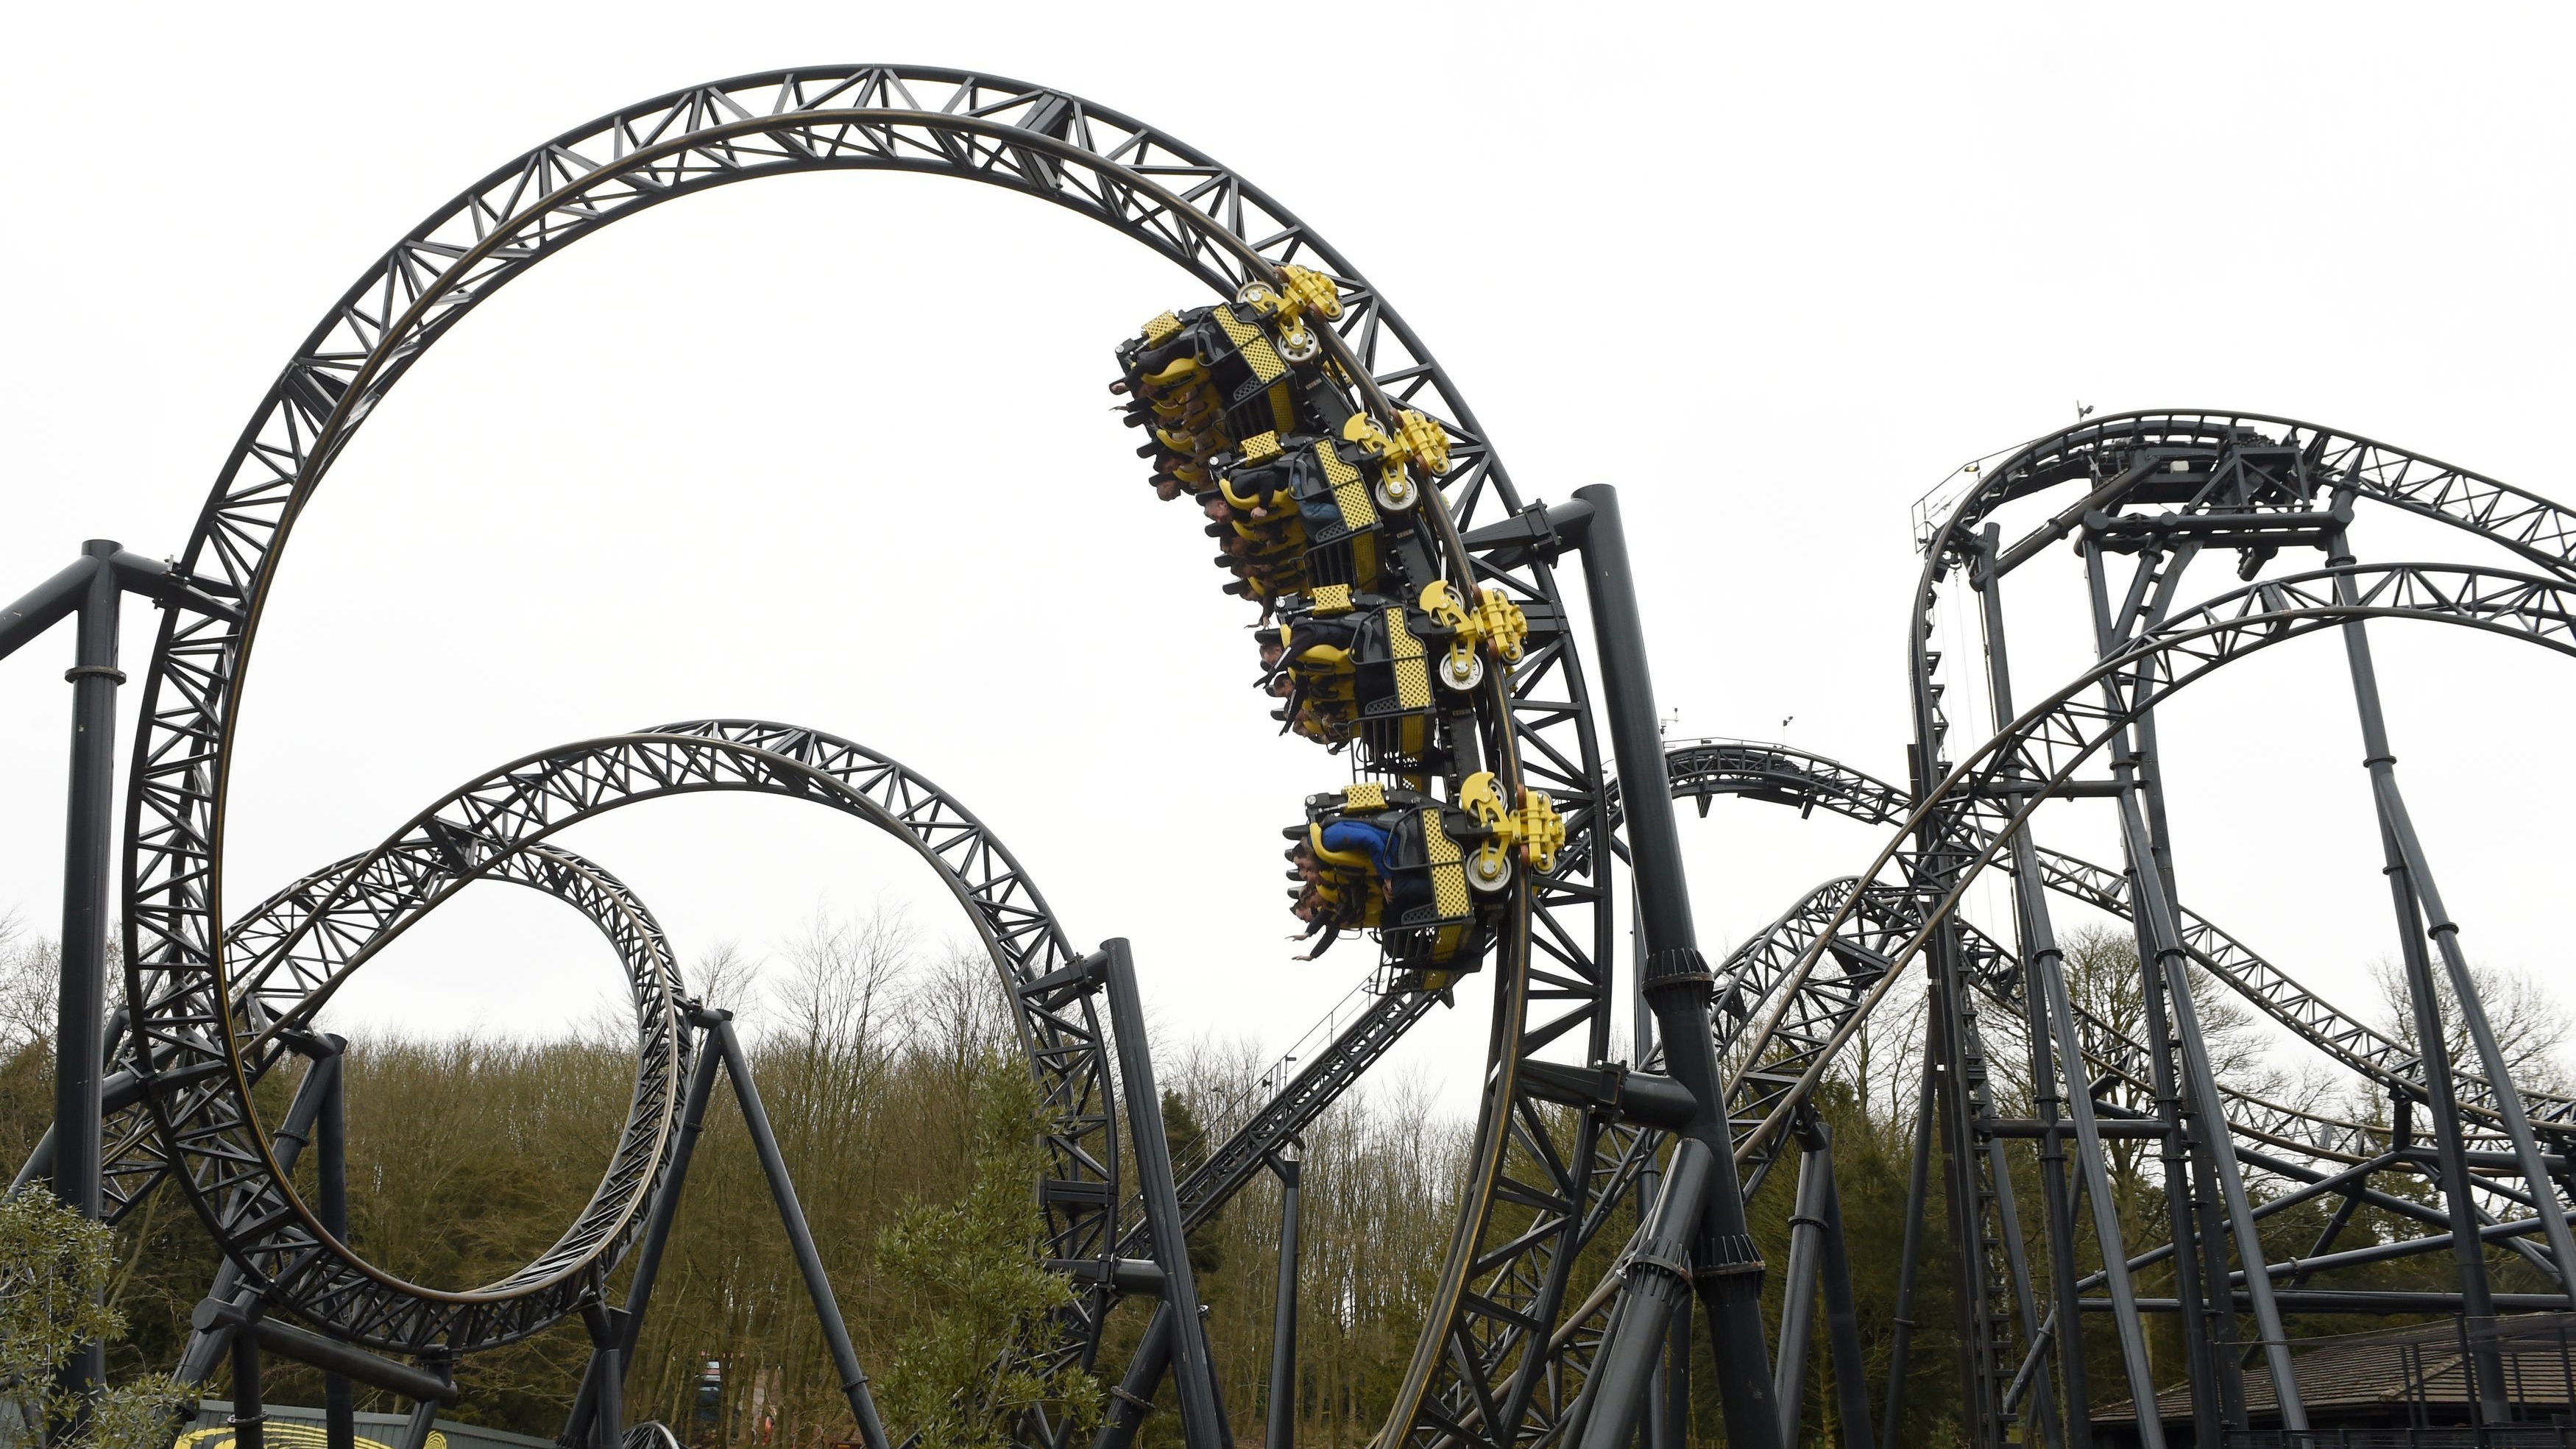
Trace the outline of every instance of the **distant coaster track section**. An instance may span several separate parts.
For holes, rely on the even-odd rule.
[[[1422,493],[1439,574],[1470,602],[1498,590],[1527,622],[1527,645],[1473,690],[1474,732],[1503,802],[1543,791],[1561,812],[1569,848],[1599,827],[1604,780],[1584,671],[1546,562],[1499,565],[1467,556],[1460,533],[1528,511],[1469,408],[1410,327],[1341,254],[1265,193],[1213,159],[1134,119],[1047,87],[933,67],[847,66],[767,73],[676,91],[564,133],[491,173],[398,240],[334,305],[279,375],[223,467],[181,560],[188,572],[239,591],[239,621],[176,608],[163,620],[145,689],[128,801],[125,931],[133,1058],[173,1173],[219,1239],[265,1273],[295,1268],[282,1302],[316,1322],[389,1349],[453,1353],[522,1335],[567,1310],[586,1275],[615,1259],[632,1203],[570,1236],[527,1272],[459,1298],[397,1282],[330,1241],[277,1171],[249,1093],[268,1036],[248,987],[282,946],[231,940],[224,929],[224,853],[233,739],[257,625],[272,597],[288,536],[329,469],[388,391],[437,340],[498,288],[601,226],[697,191],[758,177],[830,170],[892,170],[973,180],[1062,205],[1150,247],[1229,300],[1299,267],[1329,280],[1331,325],[1316,329],[1327,367],[1384,437],[1417,412],[1444,434],[1448,469]],[[1481,1436],[1508,1445],[1522,1420],[1552,1424],[1574,1388],[1520,1349],[1556,1317],[1583,1225],[1597,1213],[1609,1157],[1603,1115],[1542,1112],[1521,1081],[1520,1064],[1549,1048],[1589,1063],[1607,1056],[1611,932],[1606,880],[1562,866],[1518,873],[1493,951],[1495,1041],[1459,1224],[1414,1363],[1393,1406],[1390,1443],[1498,1404]],[[1101,1199],[1092,1253],[1107,1252],[1114,1192]],[[1495,1226],[1497,1199],[1538,1207]]]

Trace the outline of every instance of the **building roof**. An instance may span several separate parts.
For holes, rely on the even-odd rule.
[[[2312,1416],[2375,1417],[2410,1406],[2466,1410],[2473,1398],[2462,1322],[2452,1321],[2353,1335],[2292,1341],[2293,1364],[2300,1398]],[[2477,1332],[2496,1341],[2508,1400],[2518,1406],[2565,1408],[2576,1406],[2576,1314],[2516,1315]],[[2258,1358],[2243,1373],[2247,1412],[2254,1421],[2278,1417],[2278,1403],[2272,1379]],[[2169,1422],[2190,1420],[2189,1385],[2177,1384],[2158,1393],[2159,1417]],[[2133,1400],[2097,1410],[2097,1422],[2135,1422]]]

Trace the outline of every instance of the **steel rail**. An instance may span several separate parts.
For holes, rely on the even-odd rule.
[[[1510,787],[1528,783],[1554,793],[1577,835],[1592,825],[1602,774],[1580,662],[1543,560],[1502,569],[1463,558],[1459,528],[1524,508],[1453,384],[1398,315],[1329,245],[1264,194],[1209,158],[1117,113],[1042,87],[934,68],[841,67],[746,77],[675,92],[568,132],[491,174],[415,228],[341,298],[279,377],[224,467],[185,556],[245,595],[241,624],[174,610],[158,640],[139,733],[127,825],[129,995],[150,971],[217,980],[203,995],[211,1026],[232,1040],[221,931],[222,857],[233,726],[251,645],[292,523],[365,418],[417,358],[486,295],[599,226],[697,190],[763,175],[822,169],[887,169],[953,175],[1028,193],[1084,213],[1152,247],[1223,293],[1288,261],[1319,266],[1337,281],[1345,306],[1327,341],[1373,409],[1398,404],[1429,411],[1455,440],[1436,524],[1453,572],[1503,587],[1533,616],[1533,650],[1490,690],[1486,743]],[[1529,883],[1498,970],[1497,1043],[1475,1176],[1424,1345],[1398,1403],[1396,1430],[1489,1393],[1525,1320],[1563,1280],[1562,1248],[1582,1215],[1602,1143],[1588,1118],[1562,1143],[1514,1144],[1517,1061],[1562,1039],[1597,1056],[1607,1042],[1605,961],[1614,924],[1600,888],[1562,872]],[[1494,1194],[1518,1190],[1518,1175],[1550,1175],[1576,1189],[1564,1232],[1539,1235],[1498,1264],[1486,1250]],[[211,1223],[228,1215],[231,1178],[185,1176],[191,1196]],[[1525,1008],[1532,986],[1555,1014],[1532,1024]],[[1462,1345],[1470,1384],[1447,1370]],[[147,1036],[146,1054],[184,1049]]]
[[[2212,670],[2272,646],[2356,618],[2418,619],[2470,627],[2576,654],[2576,588],[2563,581],[2496,570],[2446,565],[2396,564],[2321,570],[2260,583],[2215,599],[2103,661],[2028,711],[1954,768],[1909,817],[1906,828],[1930,827],[1939,848],[1960,861],[1962,872],[1894,963],[1900,969],[1953,912],[1966,887],[2050,794],[2135,717]],[[1750,1049],[1766,1061],[1775,1043],[1796,1063],[1795,1078],[1771,1103],[1746,1150],[1777,1134],[1862,1014],[1885,994],[1883,983],[1856,1012],[1820,1035],[1804,1037],[1794,1016],[1798,986],[1841,927],[1836,921],[1802,960],[1783,1000],[1758,1028]],[[2118,709],[2081,700],[2104,680],[2134,674],[2145,682]],[[1884,847],[1863,877],[1873,879],[1897,859],[1902,836]],[[2330,590],[2347,577],[2356,584],[2357,603],[2337,602]],[[2010,769],[2040,790],[2000,791]]]
[[[2236,937],[2186,907],[2180,912],[2185,944],[2195,964],[2310,1046],[2388,1090],[2420,1095],[2426,1090],[2419,1059],[2407,1048],[2317,994]],[[1804,813],[1818,808],[1869,824],[1891,824],[1904,818],[1909,802],[1896,786],[1820,754],[1777,743],[1713,739],[1678,742],[1667,753],[1676,799],[1740,796],[1796,806]],[[2047,888],[2118,918],[2128,919],[2130,907],[2121,873],[2043,846],[2036,852]],[[2539,1128],[2563,1134],[2576,1132],[2576,1098],[2518,1087]],[[2019,998],[2003,989],[2015,980],[2012,953],[1998,946],[2001,956],[1980,968],[1978,983],[2003,1004],[2019,1008]],[[1748,1000],[1768,1000],[1774,980],[1743,975],[1727,978]],[[2350,1136],[2355,1124],[2313,1117],[2336,1131],[2304,1139],[2311,1145]],[[2497,1121],[2492,1103],[2471,1096],[2461,1106],[2484,1124]],[[2464,1068],[2456,1074],[2466,1086],[2487,1090],[2484,1077]],[[1610,814],[1614,832],[1619,818],[1614,789]],[[1747,959],[1742,947],[1730,962]],[[1776,937],[1788,917],[1771,928]],[[2295,1142],[2267,1137],[2282,1147]],[[2091,1019],[2079,1011],[2079,1026]]]
[[[627,1117],[629,1124],[655,1123],[649,1142],[656,1160],[695,1048],[682,1019],[686,992],[677,962],[659,922],[628,886],[595,862],[555,845],[539,845],[499,860],[484,878],[538,889],[575,907],[609,940],[630,982],[641,1031],[637,1083]],[[138,1099],[107,1117],[103,1174],[108,1222],[119,1221],[164,1180],[171,1166],[148,1108]],[[356,854],[309,873],[261,903],[227,930],[227,941],[255,954],[254,943],[282,938],[289,920],[307,917],[365,857]],[[372,935],[374,921],[351,908],[327,918],[321,933],[357,943],[351,957],[362,962],[384,943]],[[249,1064],[249,1076],[258,1082],[291,1051],[289,1043],[273,1037]],[[121,1047],[113,1066],[131,1073],[137,1063],[130,1044]],[[271,1004],[290,997],[275,985],[253,985]],[[623,1175],[615,1158],[599,1192]],[[453,898],[452,889],[431,896],[426,909]],[[659,1171],[638,1184],[648,1195]],[[273,974],[272,981],[297,975],[292,969]],[[245,1002],[244,1015],[260,1009]]]
[[[967,909],[1006,984],[1032,981],[1076,958],[1028,875],[973,814],[901,764],[820,731],[760,721],[716,720],[684,723],[533,755],[461,786],[342,873],[282,927],[244,977],[248,985],[291,975],[304,995],[272,1024],[301,1018],[370,956],[454,892],[572,823],[643,800],[709,790],[760,791],[829,805],[873,823],[909,844]],[[218,1240],[288,1310],[359,1341],[398,1351],[468,1351],[525,1336],[577,1305],[592,1288],[587,1264],[613,1260],[635,1230],[635,1197],[580,1217],[553,1249],[500,1283],[462,1292],[411,1285],[313,1236],[290,1186],[238,1157]],[[1108,1245],[1116,1157],[1098,1025],[1084,1007],[1060,1012],[1024,1004],[1014,989],[1015,1018],[1059,1122],[1048,1138],[1051,1180],[1067,1184],[1050,1202],[1050,1229],[1064,1256],[1095,1256]],[[244,1130],[248,1116],[217,1074],[176,1139],[199,1152]],[[167,1023],[188,1009],[211,1021],[197,984],[175,976],[141,1019]],[[242,1059],[237,1040],[161,1030],[173,1053],[192,1045],[199,1060]],[[1087,1353],[1095,1336],[1077,1326],[1064,1352]],[[1097,1318],[1098,1301],[1083,1304],[1084,1325]]]
[[[2351,485],[2358,499],[2400,509],[2483,537],[2556,574],[2576,576],[2576,512],[2534,493],[2418,453],[2323,425],[2281,416],[2225,410],[2164,409],[2106,415],[2042,436],[1978,472],[1937,526],[1920,519],[1918,543],[1932,558],[1960,562],[1971,538],[1998,508],[2058,486],[2085,483],[2084,508],[2104,513],[2133,503],[2161,503],[2188,511],[2217,506],[2221,479],[2187,468],[2183,484],[2162,480],[2152,472],[2130,475],[2137,454],[2157,462],[2220,462],[2224,454],[2247,448],[2286,451],[2281,470],[2266,475],[2279,486],[2265,501],[2274,509],[2313,510],[2336,486]],[[2006,548],[2012,563],[2081,526],[2083,509],[2069,508]]]

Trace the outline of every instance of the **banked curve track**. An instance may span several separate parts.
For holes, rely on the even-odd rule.
[[[245,922],[240,943],[260,948],[228,971],[230,1036],[174,1030],[203,989],[175,975],[154,976],[141,1018],[184,1046],[162,1070],[160,1153],[185,1171],[208,1172],[189,1151],[256,1132],[220,1063],[255,1079],[358,969],[475,879],[509,877],[524,859],[562,856],[547,839],[601,813],[668,796],[716,791],[757,793],[818,803],[862,819],[909,845],[966,910],[1002,979],[1053,1123],[1046,1140],[1050,1176],[1049,1245],[1060,1257],[1095,1256],[1109,1238],[1118,1164],[1103,1035],[1086,996],[1056,1003],[1023,989],[1076,957],[1029,875],[971,811],[901,763],[822,731],[758,720],[700,720],[578,743],[524,758],[461,785],[374,849],[299,882]],[[474,1290],[440,1290],[402,1281],[317,1232],[288,1185],[244,1158],[229,1162],[213,1224],[222,1246],[288,1309],[369,1345],[395,1351],[458,1354],[524,1337],[574,1309],[594,1287],[587,1266],[613,1262],[636,1229],[671,1142],[685,1048],[678,983],[661,949],[657,992],[648,1002],[639,980],[647,1044],[634,1107],[602,1187],[554,1246],[514,1274]],[[1089,1357],[1103,1300],[1086,1299],[1054,1351]],[[609,903],[568,896],[595,917]]]
[[[1532,646],[1514,669],[1492,671],[1478,711],[1503,786],[1550,792],[1577,840],[1596,826],[1603,779],[1584,673],[1544,560],[1498,570],[1466,557],[1459,534],[1526,509],[1463,397],[1405,322],[1340,253],[1258,188],[1209,157],[1136,120],[1044,86],[927,67],[842,66],[741,77],[671,93],[566,132],[492,172],[399,239],[332,307],[277,378],[226,462],[180,561],[186,570],[239,591],[240,621],[173,610],[157,637],[134,750],[126,836],[126,962],[138,1060],[149,1080],[213,1058],[229,1114],[210,1130],[178,1130],[187,1104],[164,1092],[146,1099],[183,1189],[219,1237],[232,1242],[250,1228],[301,1237],[317,1248],[303,1266],[288,1305],[316,1321],[392,1349],[453,1352],[518,1335],[569,1307],[584,1269],[614,1255],[623,1228],[579,1232],[527,1273],[460,1297],[391,1282],[321,1234],[310,1210],[281,1185],[249,1097],[250,1047],[275,1024],[236,1018],[240,972],[258,972],[225,937],[223,857],[232,745],[250,653],[294,523],[373,409],[428,348],[500,287],[599,227],[696,191],[764,176],[823,170],[897,170],[983,182],[1065,206],[1149,246],[1225,296],[1293,261],[1331,276],[1344,306],[1324,345],[1381,423],[1398,403],[1430,413],[1454,441],[1436,505],[1455,580],[1501,587],[1530,615]],[[1499,1444],[1560,1414],[1572,1389],[1518,1349],[1558,1312],[1579,1230],[1599,1198],[1608,1143],[1591,1113],[1569,1126],[1526,1107],[1517,1065],[1542,1049],[1598,1060],[1609,1043],[1607,960],[1614,923],[1603,885],[1563,870],[1516,885],[1515,925],[1494,953],[1496,1031],[1468,1190],[1423,1338],[1389,1419],[1391,1446],[1490,1403],[1511,1406],[1485,1434]],[[1547,1222],[1515,1221],[1508,1242],[1496,1241],[1491,1209],[1498,1197],[1550,1203]]]

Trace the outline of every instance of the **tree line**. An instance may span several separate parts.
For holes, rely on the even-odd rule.
[[[819,921],[763,963],[728,948],[696,963],[691,986],[707,1001],[740,1007],[755,1075],[860,1355],[893,1431],[924,1430],[924,1449],[979,1449],[1028,1403],[1094,1416],[1143,1328],[1150,1304],[1127,1303],[1111,1319],[1098,1378],[997,1377],[989,1367],[1061,1302],[1065,1286],[1037,1269],[1035,1098],[991,964],[882,910],[849,923]],[[499,1278],[546,1248],[597,1183],[632,1093],[632,1034],[608,1018],[550,1038],[357,1036],[345,1060],[352,1238],[374,1262],[413,1281],[454,1288]],[[1425,1084],[1400,1078],[1366,1082],[1305,1135],[1296,1420],[1301,1443],[1343,1449],[1373,1437],[1406,1369],[1451,1236],[1473,1126],[1437,1110]],[[628,1382],[628,1416],[667,1421],[684,1441],[714,1446],[834,1446],[857,1438],[748,1136],[720,1084]],[[1832,1135],[1873,1400],[1885,1392],[1926,1028],[1919,999],[1868,1024],[1817,1096],[1817,1116]],[[1246,1445],[1260,1441],[1267,1403],[1279,1195],[1263,1173],[1191,1240],[1224,1400]],[[165,1188],[119,1226],[103,1290],[125,1327],[111,1350],[111,1376],[132,1381],[167,1371],[217,1265],[211,1242],[177,1193]],[[20,933],[0,937],[0,1154],[21,1161],[49,1119],[53,960],[49,945]],[[576,1322],[465,1362],[453,1417],[544,1437],[558,1433],[589,1348]],[[1258,1106],[1265,1058],[1250,1042],[1208,1038],[1155,1044],[1174,1153],[1185,1170]],[[1957,1438],[1956,1254],[1936,1171],[1905,1400],[1905,1444],[1939,1445]],[[2285,1070],[2270,1035],[2224,990],[2204,983],[2194,992],[2223,1078],[2244,1091],[2364,1120],[2386,1121],[2388,1108],[2325,1076]],[[2528,980],[2489,971],[2483,988],[2529,1083],[2559,1085],[2566,1024]],[[2143,1036],[2135,948],[2125,936],[2070,932],[2069,981],[2096,1016]],[[2118,1215],[2132,1248],[2162,1240],[2161,1174],[2142,1141],[2108,1143]],[[1784,1162],[1753,1202],[1754,1234],[1766,1261],[1766,1317],[1778,1322],[1794,1162]],[[2001,1114],[2033,1111],[2015,1013],[1988,1006],[1981,1017]],[[2005,1145],[2039,1302],[2049,1299],[2034,1143]],[[2329,1286],[2445,1287],[2450,1260],[2439,1254],[2344,1271]],[[2330,1198],[2265,1217],[2266,1252],[2305,1255],[2333,1210]],[[1807,1443],[1838,1443],[1835,1400],[1820,1334],[1803,1419]],[[2087,1325],[2086,1357],[2097,1406],[2127,1398],[2115,1345],[2104,1323]],[[1578,1295],[1610,1267],[1635,1218],[1628,1206],[1575,1270]],[[2169,1313],[2150,1319],[2150,1348],[2160,1385],[2181,1379],[2179,1324]],[[320,1382],[308,1369],[272,1362],[270,1402],[319,1404]],[[2419,1228],[2365,1206],[2336,1245],[2413,1235]],[[1724,1442],[1709,1374],[1693,1376],[1693,1443]],[[2377,1023],[2403,1041],[2413,1036],[2400,985],[2383,971]],[[2499,1290],[2538,1287],[2527,1263],[2490,1252]],[[1151,1415],[1139,1443],[1177,1446],[1176,1414]],[[2139,1275],[2142,1296],[2171,1292],[2169,1266]],[[2383,1179],[2387,1191],[2433,1203],[2423,1182]],[[2088,1230],[2076,1254],[2080,1273],[2101,1266]],[[2310,1333],[2381,1325],[2307,1318]],[[721,1388],[701,1402],[710,1363]]]

